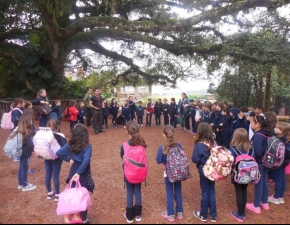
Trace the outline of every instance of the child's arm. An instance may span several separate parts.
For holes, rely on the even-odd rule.
[[[201,159],[198,145],[197,143],[194,148],[192,158],[192,162],[198,165],[201,163]]]
[[[160,146],[157,153],[156,161],[158,164],[162,164],[163,162],[163,151],[162,153],[163,149],[163,146]]]
[[[56,155],[63,160],[67,162],[70,162],[71,158],[69,157],[68,148],[68,144],[65,144],[61,149],[56,152]]]
[[[89,145],[86,147],[86,151],[84,155],[83,161],[77,171],[77,174],[80,175],[84,173],[88,166],[89,165],[92,154],[92,147],[93,146]]]

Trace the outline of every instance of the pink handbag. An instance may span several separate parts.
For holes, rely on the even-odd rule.
[[[90,208],[92,204],[90,196],[88,191],[86,188],[82,187],[79,181],[76,182],[76,186],[75,188],[71,188],[73,181],[71,180],[62,193],[60,193],[59,197],[59,201],[57,207],[57,215],[61,215],[72,214],[85,211],[89,208]]]
[[[286,165],[285,172],[285,174],[288,175],[290,175],[290,163],[287,167]]]

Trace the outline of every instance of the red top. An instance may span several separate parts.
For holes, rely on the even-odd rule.
[[[146,112],[153,114],[154,112],[154,104],[153,103],[149,103],[148,104],[146,106]],[[150,104],[150,108],[149,105],[149,104]]]
[[[69,120],[74,122],[78,121],[78,117],[79,111],[75,106],[71,107],[69,109]]]

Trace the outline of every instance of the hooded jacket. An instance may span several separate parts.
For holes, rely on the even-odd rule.
[[[238,108],[231,108],[230,111],[233,115],[232,119],[231,117],[230,133],[232,136],[234,132],[237,128],[237,124],[236,124],[238,116],[239,110]]]
[[[264,130],[260,130],[256,132],[251,141],[251,143],[255,152],[255,159],[258,164],[262,164],[262,159],[265,154],[267,148],[268,142],[268,138],[273,136],[273,134],[272,132],[268,132]]]

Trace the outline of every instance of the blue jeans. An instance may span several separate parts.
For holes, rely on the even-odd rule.
[[[177,126],[177,119],[175,115],[170,115],[170,123],[175,129]]]
[[[211,181],[205,177],[204,172],[203,174],[202,166],[199,166],[198,171],[199,169],[200,179],[200,185],[202,192],[201,200],[201,204],[200,215],[203,217],[207,219],[208,215],[208,208],[210,211],[210,217],[212,218],[216,218],[217,216],[216,202],[215,187],[215,182]]]
[[[170,215],[168,216],[176,214],[174,212],[174,199],[176,203],[176,213],[183,212],[182,201],[182,187],[181,182],[179,182],[171,183],[168,178],[169,177],[165,177],[165,183],[167,198],[167,214]]]
[[[78,121],[70,121],[70,131],[72,132],[73,129],[76,124],[78,124]]]
[[[31,157],[22,157],[21,155],[20,160],[18,175],[18,179],[19,185],[23,185],[21,186],[25,187],[27,186],[27,176],[28,168],[29,158]]]
[[[142,206],[141,186],[141,182],[140,184],[133,184],[129,183],[127,179],[125,178],[126,187],[127,193],[127,208],[133,208],[134,206],[134,195],[135,197],[135,205],[138,206]]]
[[[268,179],[268,175],[269,169],[261,164],[259,164],[259,171],[261,175],[261,178],[258,184],[255,185],[255,189],[254,206],[259,208],[261,203],[265,204],[268,203],[269,188]]]
[[[58,158],[55,161],[51,160],[44,160],[46,174],[45,177],[45,183],[47,191],[49,192],[53,191],[51,189],[51,178],[53,178],[54,185],[55,189],[55,192],[57,195],[60,194],[60,179],[59,177],[62,164],[62,159]]]
[[[283,198],[286,190],[286,180],[285,167],[280,167],[272,171],[273,175],[273,176],[275,183],[275,189],[274,198],[278,199],[279,198]]]

